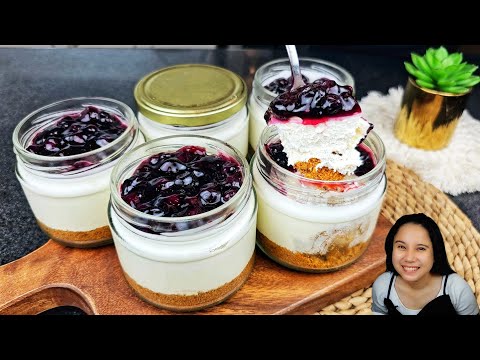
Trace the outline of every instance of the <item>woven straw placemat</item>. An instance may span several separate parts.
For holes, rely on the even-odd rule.
[[[453,269],[466,280],[474,292],[478,302],[480,305],[480,234],[473,226],[469,218],[452,202],[448,196],[431,184],[423,182],[415,172],[388,159],[386,172],[388,180],[387,192],[382,209],[382,213],[392,224],[401,216],[405,214],[422,212],[431,217],[436,221],[444,237],[448,259]],[[329,315],[336,315],[340,314],[353,315],[371,314],[372,291],[371,287],[362,289],[341,300],[322,309],[314,314]]]

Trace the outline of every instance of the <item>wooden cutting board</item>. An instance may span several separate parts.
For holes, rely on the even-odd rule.
[[[92,249],[67,248],[51,240],[35,251],[20,259],[0,267],[0,314],[35,314],[60,306],[75,306],[90,314],[177,314],[150,305],[138,298],[128,285],[125,279],[113,245]],[[254,268],[248,280],[238,292],[221,304],[207,309],[190,314],[311,314],[362,288],[368,287],[385,269],[384,240],[391,225],[389,221],[381,215],[367,250],[356,262],[344,269],[335,272],[319,274],[303,273],[287,269],[270,260],[257,248]]]

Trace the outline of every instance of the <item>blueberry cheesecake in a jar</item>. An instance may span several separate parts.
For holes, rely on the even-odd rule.
[[[199,310],[221,303],[241,288],[252,270],[254,262],[257,206],[248,163],[238,150],[219,140],[208,137],[188,135],[165,137],[147,142],[124,156],[115,167],[111,180],[111,200],[109,210],[109,219],[116,250],[127,282],[139,297],[155,306],[174,311],[192,311]]]
[[[382,141],[372,129],[373,125],[364,118],[350,86],[340,86],[333,80],[322,78],[301,87],[284,93],[273,100],[265,114],[266,126],[262,133],[257,150],[251,162],[253,178],[259,205],[257,228],[257,244],[270,258],[287,267],[305,272],[323,272],[337,270],[350,264],[360,257],[366,249],[376,225],[386,189],[385,164],[385,150]]]
[[[108,224],[107,213],[109,197],[109,178],[114,165],[123,154],[144,141],[143,136],[138,129],[137,120],[132,110],[125,104],[116,100],[105,98],[86,97],[67,99],[47,105],[27,115],[16,127],[13,134],[14,151],[17,157],[16,174],[39,226],[50,238],[64,245],[75,247],[93,247],[111,243],[112,237]]]

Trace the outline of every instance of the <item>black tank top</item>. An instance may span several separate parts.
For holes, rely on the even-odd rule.
[[[456,311],[454,307],[448,294],[446,294],[446,286],[448,278],[448,274],[446,276],[443,288],[443,294],[439,296],[432,300],[423,307],[418,314],[423,316],[434,315],[457,315]],[[395,306],[389,297],[395,276],[396,275],[392,274],[388,290],[387,296],[388,297],[384,299],[384,303],[388,310],[388,315],[403,315],[397,310],[397,306]]]

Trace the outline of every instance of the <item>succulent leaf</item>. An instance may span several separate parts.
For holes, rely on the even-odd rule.
[[[480,76],[473,76],[469,78],[464,80],[458,81],[456,82],[457,86],[472,87],[479,83],[480,83]]]
[[[442,46],[437,49],[436,48],[435,54],[435,58],[440,61],[442,61],[449,56],[448,51]]]
[[[451,75],[451,78],[456,80],[457,82],[465,80],[470,78],[475,75],[472,75],[472,72],[460,72]]]
[[[478,66],[470,64],[465,64],[464,69],[463,67],[463,71],[472,73],[478,69]]]
[[[463,59],[463,54],[457,52],[449,55],[449,58],[452,59],[452,63],[457,65],[461,63]]]
[[[441,65],[441,63],[436,59],[435,54],[434,52],[427,52],[425,56],[425,58],[430,68],[435,69],[440,67]]]
[[[404,62],[406,70],[412,75],[417,78],[423,80],[427,82],[433,83],[433,81],[431,77],[417,69],[416,67],[411,64],[407,62]]]
[[[423,56],[412,52],[411,57],[412,63],[405,61],[404,64],[406,70],[416,81],[418,85],[425,88],[458,94],[467,92],[474,86],[480,83],[480,76],[473,75],[479,66],[463,62],[463,54],[459,52],[449,54],[445,47],[441,46],[438,48],[429,48]]]
[[[427,82],[419,79],[417,79],[416,82],[419,86],[431,89],[434,89],[435,87],[436,86],[432,83]]]
[[[471,89],[467,87],[456,86],[452,86],[450,87],[443,87],[441,91],[457,94],[459,94],[467,92]]]
[[[453,65],[447,66],[444,68],[444,70],[446,74],[455,74],[460,72],[460,71],[464,72],[465,70],[465,66],[461,64],[457,65]]]
[[[444,87],[454,86],[457,83],[455,82],[457,81],[446,78],[448,79],[441,79],[437,81],[437,84]]]
[[[432,74],[435,80],[436,79],[446,78],[449,73],[444,69],[440,68],[435,68],[437,69],[433,69]]]
[[[450,57],[446,57],[446,58],[442,60],[442,66],[449,66],[454,65],[454,62],[452,58]]]

